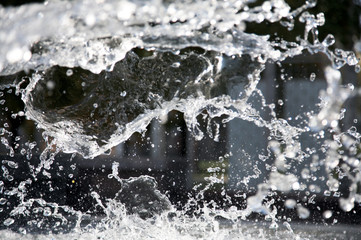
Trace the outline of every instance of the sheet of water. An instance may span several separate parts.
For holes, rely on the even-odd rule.
[[[324,167],[330,178],[324,180],[329,188],[325,194],[338,192],[340,176],[350,179],[350,195],[339,200],[341,208],[348,213],[360,202],[360,135],[354,126],[342,131],[338,123],[344,116],[344,104],[350,98],[358,95],[360,90],[351,85],[343,85],[340,70],[344,65],[356,66],[358,61],[354,53],[338,49],[330,50],[335,41],[332,35],[319,39],[318,30],[325,22],[323,14],[312,15],[307,11],[317,3],[310,0],[294,10],[283,0],[269,0],[257,5],[252,1],[122,1],[102,0],[94,1],[78,0],[74,1],[48,1],[43,4],[32,4],[11,8],[0,8],[0,61],[1,87],[4,93],[13,87],[26,107],[13,115],[14,119],[24,115],[41,129],[46,146],[41,154],[37,165],[30,164],[36,145],[28,141],[20,152],[30,163],[15,161],[15,151],[9,141],[12,134],[5,125],[1,130],[1,142],[8,150],[8,158],[2,161],[3,179],[0,183],[1,191],[0,202],[7,216],[2,224],[10,230],[1,230],[0,236],[5,239],[151,239],[293,239],[322,238],[322,236],[294,233],[288,219],[279,218],[272,197],[276,191],[288,192],[305,190],[301,180],[312,176],[312,166],[301,173],[291,172],[290,165],[314,158],[314,164]],[[271,132],[265,150],[268,154],[259,156],[260,160],[274,159],[268,181],[259,185],[257,193],[247,198],[247,206],[244,210],[234,207],[221,208],[214,202],[201,205],[204,191],[225,179],[215,177],[220,169],[210,168],[208,172],[216,174],[207,178],[205,189],[196,189],[197,193],[179,211],[157,189],[155,180],[146,176],[122,180],[118,175],[118,165],[114,164],[109,176],[122,186],[114,199],[103,200],[96,191],[90,193],[105,215],[96,217],[89,212],[83,212],[38,198],[28,198],[27,193],[41,176],[52,177],[51,170],[59,152],[79,154],[90,161],[128,139],[135,132],[143,133],[153,119],[161,119],[174,109],[182,113],[188,128],[195,140],[200,140],[207,135],[217,141],[219,124],[211,119],[223,116],[223,125],[237,118]],[[320,52],[329,59],[329,66],[324,69],[327,88],[319,93],[319,112],[304,112],[304,122],[297,125],[276,116],[275,105],[266,101],[263,92],[257,87],[267,62],[281,64],[285,59],[295,57],[307,51],[310,57]],[[292,41],[246,33],[246,25],[250,23],[277,23],[291,31],[296,21],[305,25],[304,35]],[[30,166],[33,175],[13,188],[14,173],[23,163]],[[289,198],[285,203],[285,208],[296,208],[300,219],[307,219],[311,213],[303,203]],[[303,147],[299,138],[305,135],[318,140],[323,156],[318,156],[315,150]],[[261,212],[267,224],[252,226],[245,222],[252,212]],[[202,131],[197,116],[204,115],[209,119],[206,131]],[[262,100],[260,105],[254,104],[250,99],[256,96]],[[324,211],[325,219],[332,217],[332,211]],[[231,95],[229,88],[240,89],[239,93]],[[310,75],[311,82],[316,76]]]

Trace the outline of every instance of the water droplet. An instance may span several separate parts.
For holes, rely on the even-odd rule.
[[[73,75],[73,70],[72,69],[69,69],[66,71],[66,75],[69,77]]]
[[[303,179],[309,179],[311,177],[310,172],[311,171],[307,168],[305,168],[301,171],[301,175]]]
[[[85,19],[85,23],[89,26],[93,26],[96,22],[96,16],[95,18],[94,14],[88,14]]]
[[[361,69],[360,65],[355,65],[355,71],[356,73],[360,73]]]
[[[27,230],[23,228],[19,228],[18,230],[20,233],[24,235],[27,234]]]
[[[323,40],[322,44],[327,47],[333,45],[335,42],[335,38],[332,34],[328,34],[324,40]]]
[[[287,199],[285,202],[285,207],[291,209],[295,207],[296,205],[296,201],[293,199]]]
[[[22,60],[24,55],[24,51],[20,48],[15,48],[7,52],[6,57],[7,61],[11,64],[18,62]]]
[[[327,210],[323,212],[323,217],[326,219],[330,219],[328,218],[332,217],[333,214],[331,210]]]
[[[7,163],[10,168],[14,168],[14,169],[18,168],[18,163],[14,162],[15,161],[3,160],[3,163]],[[19,138],[18,141],[20,140]]]
[[[329,179],[326,183],[328,186],[331,192],[332,191],[338,191],[339,185],[339,184],[338,180],[337,180],[333,178]],[[338,164],[339,160],[337,159],[333,159],[328,161],[328,165],[332,168],[336,167]]]
[[[338,121],[336,120],[332,120],[334,121],[331,121],[330,125],[332,128],[336,128],[338,125]]]
[[[127,93],[126,91],[122,91],[120,94],[120,96],[124,97],[128,94]]]
[[[7,201],[8,200],[4,198],[0,198],[0,205],[4,205]]]
[[[302,206],[298,206],[297,209],[297,213],[299,217],[299,218],[303,219],[307,219],[310,215],[310,211],[306,208]]]
[[[54,90],[56,85],[55,86],[55,82],[53,81],[48,81],[46,84],[46,85],[49,91],[50,90]]]
[[[352,199],[346,198],[348,199],[342,198],[341,197],[339,201],[341,209],[346,212],[347,212],[351,211],[354,207],[354,199],[350,198]]]
[[[98,108],[98,104],[96,103],[94,103],[93,106],[94,108]]]
[[[311,73],[310,76],[310,81],[313,82],[315,80],[316,76],[316,74],[315,73]]]
[[[316,6],[317,2],[317,0],[307,0],[306,3],[308,7],[312,8]]]
[[[4,220],[3,224],[6,226],[9,226],[14,223],[14,219],[10,218],[6,218],[8,219]]]
[[[347,58],[347,62],[350,66],[355,65],[358,63],[358,60],[356,56],[355,57],[355,53],[351,52],[348,52]]]
[[[52,214],[52,212],[50,208],[49,207],[45,207],[43,211],[43,215],[46,216],[51,216]]]
[[[177,68],[181,65],[180,64],[179,62],[176,62],[171,65],[171,66],[175,68]]]
[[[294,182],[292,185],[292,189],[296,191],[300,189],[301,185],[300,186],[299,182]]]

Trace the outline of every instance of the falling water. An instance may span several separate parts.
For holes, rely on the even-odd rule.
[[[3,225],[0,236],[5,239],[224,239],[326,239],[331,235],[299,231],[286,212],[293,210],[298,219],[310,219],[313,211],[321,211],[320,207],[312,205],[319,196],[327,197],[333,195],[343,211],[357,213],[355,209],[361,203],[360,136],[355,126],[340,126],[350,99],[359,97],[360,89],[351,84],[343,84],[341,71],[344,66],[358,66],[358,60],[353,52],[332,48],[336,40],[331,34],[320,40],[317,32],[325,23],[324,13],[312,14],[308,11],[316,6],[316,1],[309,0],[293,10],[284,0],[270,0],[258,5],[253,0],[232,1],[141,1],[86,0],[66,1],[61,0],[6,8],[0,7],[0,94],[3,113],[10,111],[5,100],[6,94],[13,94],[20,97],[25,108],[12,111],[11,118],[18,119],[24,116],[35,123],[41,141],[28,140],[22,132],[14,134],[6,122],[0,129],[1,143],[7,154],[1,161],[0,201]],[[138,133],[146,136],[149,126],[166,122],[168,114],[175,111],[183,115],[190,141],[195,145],[205,139],[212,139],[217,149],[223,146],[220,140],[222,128],[228,125],[230,143],[223,154],[216,157],[217,166],[207,166],[203,183],[192,187],[193,195],[180,205],[170,201],[165,193],[159,192],[155,178],[146,175],[124,179],[119,173],[121,162],[114,161],[107,178],[118,191],[113,197],[105,197],[92,188],[88,193],[94,204],[86,211],[79,210],[55,200],[52,194],[55,190],[50,180],[67,172],[75,172],[78,164],[74,159],[81,157],[83,162],[97,161],[97,157],[109,153]],[[269,100],[262,76],[276,65],[283,69],[278,77],[284,81],[295,82],[292,75],[284,73],[287,63],[300,56],[311,60],[322,55],[327,61],[322,73],[312,73],[304,78],[313,90],[306,95],[315,100],[313,106],[301,107],[298,113],[288,118],[281,117],[275,104]],[[304,34],[292,40],[266,35],[246,33],[247,24],[259,24],[275,22],[292,33],[296,23],[304,26]],[[322,209],[321,215],[325,224],[337,224],[337,218],[332,209]],[[221,191],[214,191],[223,202],[206,201],[206,194],[221,185]],[[347,177],[348,194],[342,194],[340,188]],[[252,129],[262,137],[247,135],[245,129]],[[227,192],[227,185],[237,193],[231,196]],[[239,146],[240,138],[247,138],[248,143]],[[278,99],[276,104],[281,107],[287,99]],[[326,83],[319,85],[320,75],[324,75]],[[227,166],[231,173],[229,180],[224,171]],[[245,206],[236,205],[237,201],[245,201]],[[276,206],[281,201],[283,205],[281,210]],[[249,147],[258,149],[255,154]]]

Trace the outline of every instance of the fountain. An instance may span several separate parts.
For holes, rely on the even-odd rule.
[[[312,12],[317,3],[313,0],[294,6],[282,0],[271,0],[260,3],[254,0],[204,1],[199,0],[165,1],[158,0],[146,1],[85,0],[67,1],[56,0],[11,7],[0,7],[0,96],[1,122],[0,237],[6,239],[224,239],[330,239],[358,239],[361,235],[356,224],[360,223],[361,181],[359,114],[357,110],[360,94],[356,76],[360,69],[355,52],[335,48],[335,37],[330,34],[321,39],[319,31],[325,23],[324,14]],[[276,24],[280,33],[256,33]],[[300,28],[303,32],[291,39]]]

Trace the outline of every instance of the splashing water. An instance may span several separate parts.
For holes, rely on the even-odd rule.
[[[357,206],[361,203],[360,136],[355,126],[343,124],[348,100],[359,97],[360,90],[351,84],[343,85],[340,69],[345,66],[357,66],[358,60],[353,52],[331,49],[336,39],[331,35],[320,41],[317,30],[326,23],[323,13],[313,15],[308,10],[316,6],[316,1],[308,1],[294,10],[283,0],[265,1],[257,6],[251,1],[120,1],[104,0],[94,1],[78,0],[74,1],[54,1],[11,8],[0,7],[0,98],[11,94],[21,97],[23,109],[10,111],[4,104],[12,100],[0,100],[3,112],[11,112],[12,120],[24,117],[36,123],[37,131],[42,137],[41,143],[25,139],[20,130],[15,134],[7,122],[0,130],[1,144],[8,154],[1,159],[2,175],[0,182],[0,206],[4,216],[0,237],[6,239],[153,239],[328,239],[329,235],[317,232],[305,233],[287,215],[290,210],[300,219],[310,219],[314,208],[321,211],[315,202],[332,194],[343,211],[357,213]],[[119,176],[121,161],[115,161],[107,178],[118,192],[112,197],[102,196],[98,190],[91,189],[85,194],[91,206],[85,211],[74,208],[54,195],[54,191],[63,191],[52,186],[52,178],[64,175],[64,167],[75,173],[77,169],[77,157],[82,156],[84,162],[98,161],[100,155],[109,153],[138,133],[146,135],[150,125],[162,124],[173,111],[182,113],[192,144],[212,138],[216,148],[222,148],[222,127],[227,126],[228,145],[224,154],[212,157],[217,159],[215,166],[205,166],[207,173],[200,184],[195,184],[187,201],[179,206],[173,203],[158,188],[156,179],[146,175],[124,179]],[[285,118],[276,107],[293,100],[303,102],[303,96],[276,100],[277,106],[269,101],[263,77],[277,65],[281,67],[280,84],[287,81],[300,89],[300,94],[306,93],[281,66],[306,53],[309,59],[322,55],[328,61],[323,73],[308,74],[303,84],[312,84],[307,93],[313,105],[299,110],[289,109],[291,117]],[[262,36],[246,32],[247,24],[278,23],[289,31],[293,30],[296,23],[304,24],[304,35],[291,41],[266,35]],[[321,209],[322,222],[337,224],[336,214],[330,209]],[[207,201],[207,195],[210,191],[221,196],[221,204],[215,200]],[[342,193],[341,185],[346,184],[349,190],[347,194]],[[318,79],[321,74],[325,76],[325,84]],[[71,190],[68,194],[74,197],[77,193]],[[44,185],[39,193],[37,185]],[[189,161],[198,162],[196,156]],[[258,219],[252,221],[256,212]],[[73,178],[73,172],[66,177]],[[69,186],[77,182],[73,179]]]

